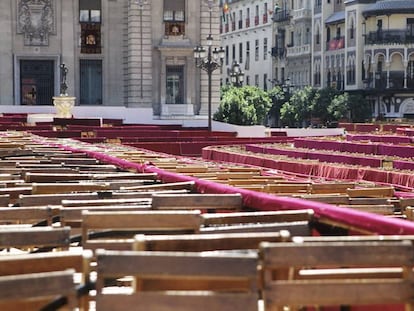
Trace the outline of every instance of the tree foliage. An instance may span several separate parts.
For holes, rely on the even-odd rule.
[[[216,112],[213,116],[214,120],[239,125],[255,125],[264,124],[265,121],[272,104],[271,100],[268,94],[260,88],[253,86],[244,86],[242,87],[229,87],[224,90],[221,97],[221,102]]]
[[[325,125],[348,117],[353,122],[363,122],[371,116],[371,108],[365,99],[361,94],[342,92],[330,87],[321,89],[315,89],[309,86],[299,90],[289,93],[284,91],[280,86],[276,86],[267,92],[257,87],[253,86],[234,87],[226,85],[222,87],[221,102],[219,107],[213,118],[215,120],[238,125],[255,125],[264,124],[269,121],[278,126],[300,127],[318,124]]]

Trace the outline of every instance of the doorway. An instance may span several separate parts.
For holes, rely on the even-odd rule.
[[[54,94],[54,60],[20,60],[20,91],[21,105],[51,105]]]

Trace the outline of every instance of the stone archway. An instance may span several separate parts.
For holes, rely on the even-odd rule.
[[[403,115],[414,115],[414,98],[407,98],[401,103],[400,110],[400,116],[403,117],[405,116]]]

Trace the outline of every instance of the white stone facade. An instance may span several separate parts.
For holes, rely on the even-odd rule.
[[[195,46],[206,44],[206,39],[210,31],[214,39],[213,46],[219,46],[219,3],[212,0],[211,20],[207,0],[84,0],[16,0],[12,1],[0,1],[1,20],[0,47],[0,106],[44,106],[46,113],[52,103],[52,97],[58,95],[61,81],[60,64],[64,63],[68,69],[67,78],[67,94],[76,97],[75,113],[83,114],[82,109],[89,112],[91,106],[98,112],[109,106],[152,110],[153,119],[174,118],[206,118],[208,101],[207,75],[196,67],[193,52]],[[217,109],[219,98],[219,71],[213,73],[212,84],[212,110]],[[137,122],[152,122],[136,118]]]

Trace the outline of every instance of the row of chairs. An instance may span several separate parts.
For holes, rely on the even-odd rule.
[[[282,310],[288,306],[293,310],[309,306],[389,304],[405,304],[407,310],[412,307],[413,265],[413,236],[376,237],[372,236],[334,237],[291,237],[287,231],[257,234],[246,233],[209,235],[137,235],[132,249],[121,251],[100,249],[96,251],[96,260],[92,266],[91,253],[83,251],[77,253],[73,250],[37,254],[1,256],[0,261],[3,275],[0,279],[1,297],[0,306],[19,306],[33,304],[33,299],[27,300],[22,297],[36,297],[36,305],[44,304],[49,308],[54,305],[63,305],[88,309],[92,305],[98,310],[161,310],[172,308],[179,310],[235,310]],[[14,291],[6,288],[11,285],[21,290],[18,296]],[[96,271],[96,283],[91,281],[91,270]],[[78,279],[74,281],[75,274],[79,274]],[[89,292],[93,288],[97,294]]]
[[[337,237],[334,241],[311,240],[309,225],[314,220],[312,211],[268,212],[243,211],[243,206],[234,203],[230,213],[208,213],[217,207],[217,202],[223,203],[219,209],[231,204],[224,198],[233,197],[242,202],[240,196],[214,196],[189,193],[186,188],[184,193],[152,193],[144,199],[144,210],[122,211],[121,200],[130,208],[139,208],[139,204],[134,205],[122,196],[144,194],[160,184],[154,181],[149,185],[134,186],[129,189],[115,189],[96,192],[73,190],[69,193],[19,194],[19,205],[10,208],[49,208],[60,213],[66,209],[77,209],[82,234],[80,240],[74,241],[75,218],[71,224],[67,216],[59,220],[64,223],[38,227],[9,224],[0,229],[0,234],[14,228],[15,232],[0,241],[11,241],[20,232],[27,232],[24,245],[3,244],[4,254],[0,259],[13,258],[14,265],[28,268],[20,273],[9,268],[3,287],[11,286],[10,277],[20,289],[22,295],[11,294],[7,298],[7,289],[1,300],[12,304],[8,307],[23,310],[35,301],[39,304],[34,308],[51,310],[58,307],[105,310],[143,309],[148,310],[205,310],[209,309],[224,310],[278,310],[289,305],[292,309],[310,305],[373,303],[375,299],[382,303],[409,303],[410,294],[406,289],[413,285],[410,273],[413,264],[408,261],[411,238],[400,237],[394,241],[377,237],[353,239]],[[48,231],[62,234],[61,244],[28,243],[37,230],[38,234]],[[278,223],[296,223],[301,212],[306,218],[307,234],[282,231]],[[63,254],[80,256],[59,266],[52,264],[53,258]],[[44,288],[33,294],[31,280],[37,276]],[[41,206],[52,196],[58,206]],[[346,290],[352,290],[353,286],[362,291],[346,297]],[[22,261],[26,256],[29,261],[39,257],[38,264]],[[314,251],[307,249],[316,243],[322,244]],[[188,216],[184,221],[176,222],[178,216]],[[330,288],[339,290],[327,298]],[[361,298],[356,295],[365,291],[368,295]],[[120,210],[109,210],[115,204]],[[187,231],[191,223],[196,229]],[[47,268],[35,270],[39,264]],[[48,285],[55,290],[52,294],[48,289]],[[333,275],[336,282],[327,280]],[[385,257],[385,249],[392,251]],[[320,284],[320,293],[314,287]],[[36,195],[39,203],[33,204]],[[54,180],[56,186],[63,182]],[[269,220],[272,227],[267,231]],[[364,256],[363,249],[370,251]],[[161,202],[170,204],[162,207]],[[126,239],[123,230],[129,234]],[[78,183],[74,178],[70,183]],[[301,239],[293,237],[301,234]],[[334,270],[326,270],[327,265]],[[204,213],[198,211],[202,206]],[[345,274],[349,279],[343,280]]]

